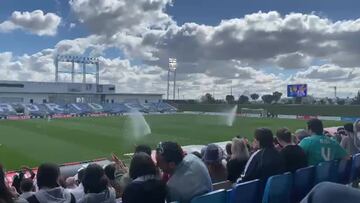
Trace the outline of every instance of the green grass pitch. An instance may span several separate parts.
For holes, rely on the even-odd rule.
[[[89,118],[55,119],[48,121],[44,119],[39,119],[20,121],[12,121],[6,120],[0,121],[0,162],[8,169],[16,169],[23,165],[36,166],[40,163],[47,162],[63,163],[67,162],[87,160],[104,157],[108,157],[112,151],[121,157],[125,153],[132,152],[136,144],[145,143],[153,147],[161,141],[178,141],[181,145],[200,144],[205,144],[213,142],[225,141],[230,139],[236,135],[246,136],[252,139],[254,129],[258,127],[268,127],[274,130],[280,127],[288,127],[292,130],[300,128],[305,128],[306,122],[299,120],[247,118],[237,117],[233,126],[229,127],[223,124],[223,118],[218,116],[177,114],[175,115],[149,115],[145,117],[151,128],[152,134],[142,137],[133,137],[128,116],[112,117]],[[341,122],[331,121],[326,121],[324,126],[334,126],[341,125]]]

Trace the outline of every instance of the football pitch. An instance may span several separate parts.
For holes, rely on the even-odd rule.
[[[245,136],[252,140],[254,129],[258,127],[268,127],[274,130],[280,127],[287,127],[293,130],[300,128],[305,128],[307,121],[282,119],[252,118],[237,117],[232,127],[226,126],[223,117],[219,116],[201,115],[176,114],[172,115],[147,115],[145,118],[151,129],[151,134],[144,136],[135,136],[128,116],[90,118],[90,117],[63,119],[55,119],[51,120],[39,119],[16,121],[4,120],[0,121],[0,161],[8,170],[17,169],[24,164],[33,167],[44,162],[51,162],[60,163],[88,160],[105,157],[109,157],[112,152],[124,158],[123,154],[132,152],[136,144],[147,144],[154,148],[161,141],[176,141],[182,145],[205,144],[229,140],[233,137],[237,135]],[[324,121],[326,127],[342,125],[341,122],[333,121]]]

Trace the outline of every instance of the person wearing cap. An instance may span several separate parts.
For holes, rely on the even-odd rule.
[[[205,149],[203,159],[204,162],[208,169],[211,179],[212,183],[216,183],[224,181],[228,180],[227,179],[227,172],[226,167],[222,164],[222,160],[225,158],[223,150],[217,145],[215,144],[210,144],[205,147]]]
[[[195,197],[206,193],[212,191],[212,184],[210,176],[208,171],[204,163],[199,158],[192,154],[185,155],[179,144],[172,142],[161,142],[156,149],[156,159],[158,167],[165,173],[170,174],[170,178],[167,183],[167,201],[172,202],[176,201],[182,203],[188,203]]]
[[[344,126],[346,136],[343,136],[343,137],[340,144],[346,151],[349,155],[353,155],[359,153],[360,151],[360,141],[358,137],[357,136],[357,130],[352,123],[346,123]],[[355,133],[354,131],[355,129]]]

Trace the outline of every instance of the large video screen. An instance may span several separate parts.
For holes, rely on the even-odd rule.
[[[288,97],[306,97],[307,95],[307,84],[295,84],[291,85],[288,85],[287,88],[287,93]]]

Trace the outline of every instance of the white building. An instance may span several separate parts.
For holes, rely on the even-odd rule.
[[[6,81],[0,81],[0,103],[74,103],[78,102],[93,103],[119,103],[131,100],[137,100],[142,103],[162,101],[162,94],[125,93],[116,93],[115,85],[107,84],[72,83],[56,82],[40,82]]]

